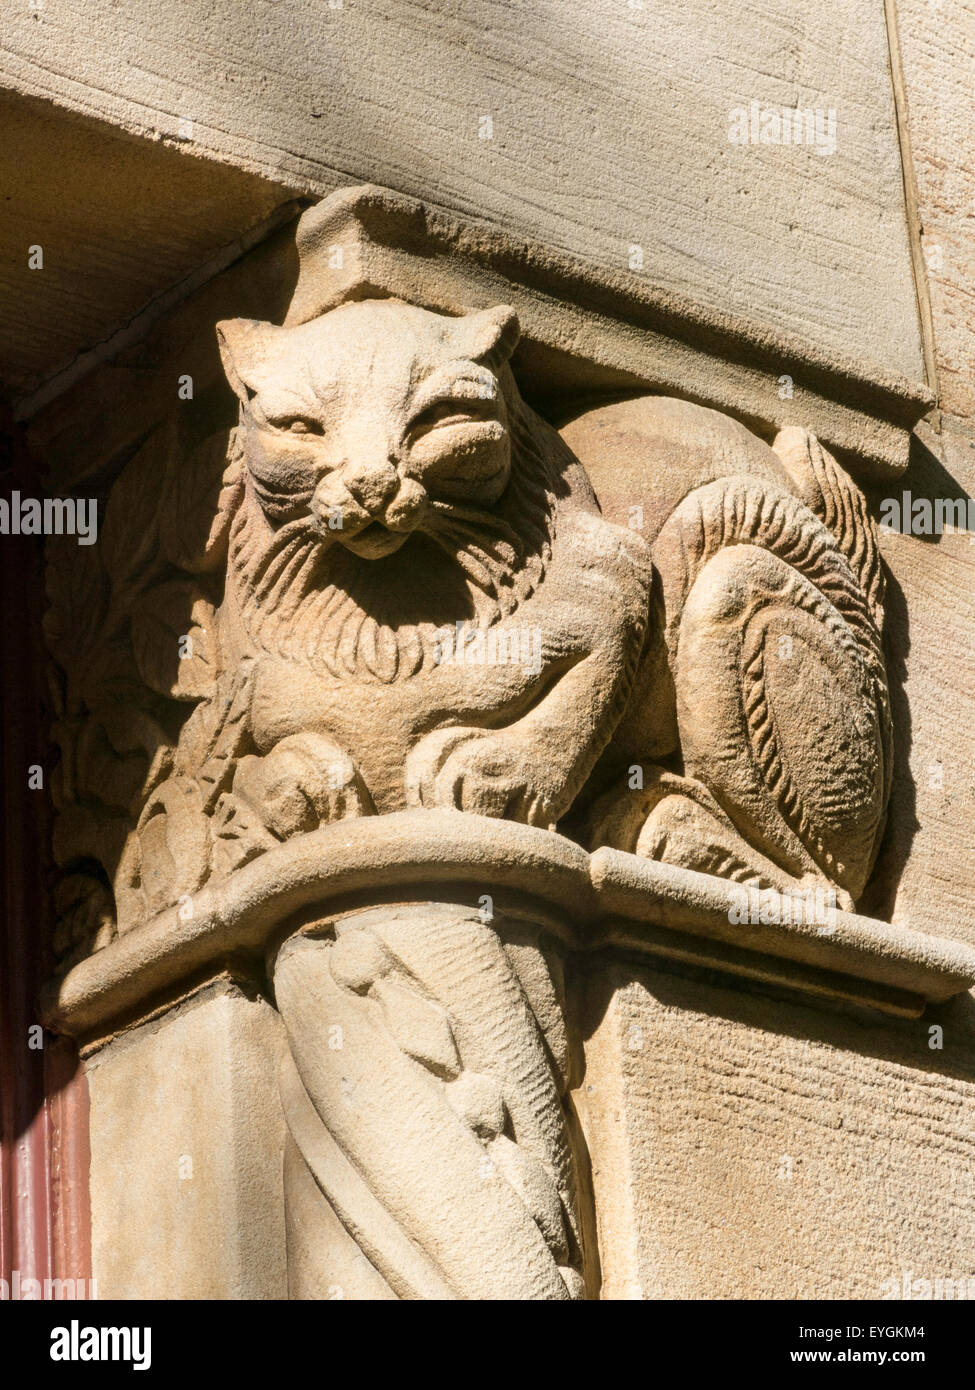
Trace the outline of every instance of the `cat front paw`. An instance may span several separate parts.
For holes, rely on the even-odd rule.
[[[556,818],[550,801],[539,785],[538,768],[529,751],[513,734],[469,728],[446,728],[427,735],[411,753],[406,766],[406,792],[408,804],[424,808],[449,808],[553,829]]]
[[[264,757],[248,756],[240,760],[234,780],[233,792],[250,806],[273,835],[282,840],[314,829],[321,824],[371,814],[374,809],[369,795],[351,759],[327,737],[316,733],[305,732],[283,739]]]

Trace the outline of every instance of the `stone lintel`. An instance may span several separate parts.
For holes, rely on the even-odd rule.
[[[727,412],[769,437],[785,425],[803,424],[850,462],[860,475],[894,479],[907,469],[910,431],[935,400],[925,384],[858,359],[820,350],[803,337],[753,323],[613,270],[588,264],[562,251],[528,242],[486,224],[466,221],[384,188],[366,186],[337,191],[302,219],[297,242],[303,272],[286,322],[299,324],[350,300],[385,294],[441,312],[460,313],[504,302],[518,310],[523,334],[518,358],[530,368],[533,399],[565,395],[574,385],[585,393],[646,390],[675,395]],[[779,380],[788,377],[789,393],[784,400]]]

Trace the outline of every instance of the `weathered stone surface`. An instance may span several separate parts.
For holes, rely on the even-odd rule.
[[[930,310],[940,403],[947,414],[975,418],[975,304],[971,290],[975,263],[975,170],[971,118],[972,73],[975,68],[975,14],[969,5],[932,0],[895,0],[906,110],[902,115],[909,137],[916,188],[916,210]]]
[[[511,3],[211,5],[195,29],[184,9],[64,1],[10,12],[0,56],[9,164],[26,166],[5,298],[26,324],[0,360],[56,489],[97,491],[103,504],[98,547],[48,542],[55,713],[60,973],[44,997],[49,1022],[90,1041],[95,1272],[103,1296],[357,1298],[870,1298],[972,1276],[973,951],[970,732],[975,661],[971,534],[875,536],[936,366],[944,413],[917,429],[903,489],[931,501],[973,493],[970,166],[961,56],[975,52],[969,15],[926,0],[838,1],[824,15],[787,0],[753,6],[600,1],[581,13]],[[728,139],[733,108],[752,104],[836,112],[809,147]],[[381,186],[338,195],[208,280],[294,197],[368,179]],[[253,973],[255,998],[227,980],[196,987],[230,962]],[[23,241],[45,243],[45,272],[24,270]],[[121,334],[46,381],[67,358],[121,327]],[[809,922],[799,901],[819,891],[828,913]],[[157,1011],[106,1042],[103,1030]]]
[[[155,421],[173,422],[171,386],[166,369],[193,381],[196,398],[222,393],[224,381],[212,332],[213,321],[240,313],[277,323],[287,315],[293,323],[363,297],[393,297],[452,317],[505,303],[515,309],[522,332],[511,362],[527,399],[552,423],[561,424],[614,393],[644,391],[698,401],[742,421],[768,440],[787,425],[808,428],[846,460],[858,478],[897,476],[907,465],[910,430],[933,397],[927,387],[847,354],[822,351],[804,334],[748,325],[714,309],[701,310],[626,272],[596,269],[587,262],[376,187],[359,187],[332,196],[301,222],[299,253],[305,268],[297,286],[293,229],[270,235],[221,273],[179,285],[98,349],[82,356],[16,407],[31,419],[39,450],[49,454],[63,416],[71,430],[73,413],[97,393],[113,406],[103,431],[72,443],[70,457],[57,458],[58,477],[65,485],[103,467]],[[36,291],[36,277],[25,286],[29,299]]]
[[[975,838],[970,830],[975,806],[971,704],[975,680],[975,533],[966,529],[938,534],[898,534],[881,529],[881,545],[892,579],[888,592],[887,642],[897,753],[888,832],[867,906],[879,915],[940,935],[975,941],[975,907],[971,886],[975,878]],[[910,469],[901,486],[872,497],[878,509],[885,498],[901,500],[906,490],[910,506],[946,499],[966,501],[975,494],[975,427],[944,416],[940,435],[926,425],[917,431]]]
[[[898,1025],[835,1017],[766,996],[751,996],[676,977],[615,969],[590,985],[586,1080],[577,1096],[591,1153],[602,1259],[602,1298],[773,1299],[923,1297],[920,1280],[953,1282],[935,1297],[965,1298],[972,1273],[975,1210],[971,1108],[975,1101],[972,1004],[969,995],[924,1020]],[[933,1023],[944,1028],[943,1050],[931,1048]]]
[[[656,1207],[660,1182],[642,1154],[654,1076],[643,1058],[637,1075],[612,1028],[631,998],[618,989],[605,1023],[590,1017],[592,1086],[626,1122],[623,1138],[597,1109],[586,1110],[601,1238],[596,1251],[586,1157],[565,1091],[577,1081],[563,962],[621,986],[604,954],[624,950],[906,1017],[970,984],[972,951],[918,934],[904,909],[893,927],[854,913],[893,881],[870,882],[879,847],[897,846],[903,818],[883,837],[895,761],[885,650],[885,590],[874,516],[856,482],[809,431],[795,424],[763,438],[726,414],[661,394],[584,403],[557,431],[524,400],[533,357],[516,358],[519,317],[506,303],[431,309],[422,250],[407,238],[391,283],[361,220],[349,265],[330,240],[361,200],[395,232],[423,212],[371,189],[308,211],[298,229],[296,282],[288,231],[181,307],[139,351],[92,377],[107,392],[120,372],[129,410],[66,463],[65,482],[96,478],[109,492],[98,551],[51,543],[49,641],[60,668],[56,848],[68,973],[48,990],[49,1019],[85,1037],[232,958],[258,965],[288,1038],[280,1078],[288,1155],[267,1180],[284,1203],[290,1297],[594,1297],[602,1257],[608,1295],[672,1289],[647,1271],[643,1203]],[[119,1138],[112,1115],[145,1024],[97,1053],[92,1071],[101,1164]],[[90,406],[80,384],[33,429],[55,456]],[[198,1278],[264,1284],[262,1261],[246,1251]],[[143,1279],[137,1253],[124,1245],[112,1277]],[[253,1063],[266,1081],[276,1045],[262,1030]],[[233,1140],[226,1191],[251,1170]],[[202,1010],[185,1005],[157,1026],[187,1029]],[[819,891],[825,915],[811,920],[791,905]],[[187,371],[195,389],[173,409],[171,384]],[[715,1022],[703,1059],[733,1046]],[[619,1157],[632,1175],[624,1188],[606,1177]],[[99,1189],[103,1260],[111,1205]],[[184,1197],[158,1192],[169,1224]],[[449,233],[436,252],[455,274]]]
[[[49,992],[50,1019],[84,1034],[229,956],[267,952],[267,989],[288,1033],[280,1089],[289,1135],[282,1181],[291,1297],[580,1298],[598,1291],[584,1154],[564,1093],[574,1080],[562,964],[566,952],[618,946],[908,1015],[967,986],[972,953],[855,916],[882,839],[892,774],[890,706],[883,652],[884,586],[873,519],[853,479],[807,430],[792,425],[768,443],[728,416],[673,398],[646,395],[584,410],[559,433],[526,404],[513,369],[519,318],[503,303],[452,315],[386,296],[358,270],[334,292],[328,230],[334,201],[306,214],[298,233],[298,282],[283,324],[231,315],[215,325],[225,377],[238,402],[234,426],[190,328],[215,289],[161,335],[167,353],[182,342],[203,368],[182,416],[150,394],[159,428],[136,438],[110,488],[100,551],[51,546],[49,638],[61,670],[56,845],[69,971]],[[785,903],[818,889],[823,919],[782,917]],[[250,304],[292,288],[283,255],[280,281],[252,284]],[[147,1024],[97,1055],[125,1063]],[[95,1103],[101,1162],[118,1137]],[[114,1277],[137,1258],[126,1246]]]
[[[157,1018],[151,1018],[92,1051],[86,1060],[90,1099],[93,1270],[100,1298],[273,1299],[286,1297],[285,1235],[282,1196],[284,1125],[277,1096],[276,1071],[282,1042],[278,1017],[266,1003],[250,998],[229,982],[216,982]]]
[[[53,377],[58,378],[49,393],[64,389],[69,379],[57,374],[83,367],[75,358],[89,351],[106,355],[106,339],[128,329],[131,341],[145,334],[134,318],[149,307],[158,314],[167,307],[161,296],[183,297],[191,287],[240,255],[249,235],[266,235],[268,221],[278,208],[292,206],[288,191],[246,172],[185,155],[163,143],[142,141],[113,127],[65,112],[44,101],[0,91],[0,181],[5,193],[0,230],[0,380],[11,395],[35,408],[50,396],[33,394]],[[35,269],[29,267],[30,248],[40,247],[44,262]]]
[[[490,916],[473,906],[419,903],[350,914],[286,941],[271,963],[276,1002],[288,1031],[291,1055],[282,1072],[282,1099],[296,1153],[285,1174],[291,1252],[299,1220],[312,1233],[322,1225],[309,1196],[328,1203],[390,1291],[409,1299],[572,1299],[585,1294],[576,1175],[562,1098],[570,1077],[559,959],[547,957],[525,914]],[[288,1258],[291,1297],[312,1298],[332,1271],[331,1237],[303,1242],[298,1258]]]
[[[975,939],[975,909],[971,887],[975,874],[975,842],[970,830],[974,808],[972,692],[975,688],[975,537],[970,525],[975,491],[975,328],[971,290],[975,266],[975,171],[972,160],[970,78],[975,52],[975,20],[970,7],[919,0],[896,0],[903,93],[901,119],[912,157],[916,230],[920,236],[922,297],[929,301],[928,348],[936,370],[941,412],[915,431],[910,466],[900,486],[874,490],[871,500],[877,511],[889,499],[930,507],[961,504],[961,528],[939,533],[881,534],[883,554],[893,580],[888,592],[887,628],[897,755],[888,834],[869,901],[872,910],[941,935]]]
[[[504,302],[516,309],[523,334],[519,356],[532,396],[550,418],[572,418],[584,400],[631,388],[694,400],[731,413],[768,436],[791,424],[809,428],[864,469],[882,476],[903,471],[907,461],[905,434],[933,398],[926,386],[851,354],[823,348],[806,333],[751,324],[714,306],[702,309],[649,280],[545,247],[503,231],[437,211],[414,199],[371,186],[348,189],[322,202],[301,219],[296,238],[302,270],[286,322],[302,322],[350,300],[380,294],[453,315]]]
[[[594,3],[567,15],[562,4],[459,3],[328,6],[309,0],[247,7],[221,0],[193,23],[184,7],[67,0],[37,12],[10,1],[5,24],[1,80],[19,92],[50,99],[155,139],[177,140],[180,121],[191,118],[196,149],[286,187],[320,196],[347,182],[374,181],[567,250],[596,265],[626,268],[637,252],[642,277],[706,306],[800,333],[817,345],[917,379],[922,369],[883,7],[835,0],[826,23],[799,0],[759,4],[744,25],[735,3]],[[758,105],[835,112],[835,153],[779,144],[733,145],[727,136],[732,111]]]
[[[282,924],[336,903],[367,900],[378,884],[398,901],[443,894],[468,904],[484,896],[474,886],[489,885],[488,898],[515,893],[568,914],[574,923],[561,934],[580,952],[619,946],[638,953],[695,961],[736,974],[809,990],[817,995],[868,1002],[896,1013],[918,1013],[926,1000],[943,1001],[969,986],[975,975],[973,948],[835,909],[824,882],[793,894],[755,887],[605,847],[588,856],[575,841],[542,829],[455,811],[411,810],[326,825],[272,848],[242,868],[112,940],[110,930],[89,955],[50,982],[42,1001],[50,1024],[77,1037],[99,1036],[113,1021],[136,1010],[143,1000],[176,991],[197,973],[216,969],[226,957],[256,957],[275,944]]]
[[[890,715],[880,648],[883,582],[873,529],[862,495],[814,439],[802,430],[783,430],[771,448],[717,413],[662,397],[618,402],[586,413],[562,432],[587,467],[607,517],[647,535],[660,584],[667,671],[638,680],[633,705],[645,704],[642,721],[629,710],[604,763],[617,788],[596,810],[617,846],[728,876],[748,875],[734,841],[716,829],[713,816],[729,816],[755,847],[781,866],[798,851],[792,873],[811,872],[812,854],[835,887],[858,898],[869,874],[882,829],[890,776]],[[875,694],[859,705],[873,679],[835,663],[845,631],[863,633],[863,660],[878,673]],[[834,624],[800,576],[805,576],[844,613],[843,627]],[[669,703],[658,695],[660,680],[675,690],[676,733],[668,725]],[[834,654],[826,658],[816,633],[819,622],[827,627]],[[634,790],[632,768],[644,764],[640,795]],[[678,747],[683,781],[667,760]],[[848,700],[849,723],[833,725]],[[766,863],[763,881],[772,882],[776,871]],[[796,708],[788,711],[789,691],[798,696]]]

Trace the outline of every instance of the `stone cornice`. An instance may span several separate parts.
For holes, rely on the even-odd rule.
[[[766,922],[734,923],[729,912],[745,891],[723,879],[603,848],[591,855],[559,834],[510,822],[450,811],[408,811],[327,826],[293,839],[194,895],[191,909],[173,907],[117,939],[49,984],[42,1003],[48,1025],[77,1037],[91,1037],[117,1020],[244,952],[261,952],[297,914],[367,906],[393,895],[410,902],[435,897],[437,889],[472,889],[472,905],[481,893],[511,892],[556,910],[572,924],[570,945],[579,950],[613,949],[693,963],[819,995],[865,1003],[892,1014],[919,1015],[926,1002],[938,1002],[975,985],[975,948],[837,910],[826,924],[785,920],[796,914],[783,895],[765,890],[758,896]]]

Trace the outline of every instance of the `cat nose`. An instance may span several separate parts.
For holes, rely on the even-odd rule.
[[[367,511],[374,514],[380,512],[395,494],[399,485],[399,478],[395,468],[389,463],[378,463],[367,465],[353,465],[343,476],[343,483],[355,500]]]

